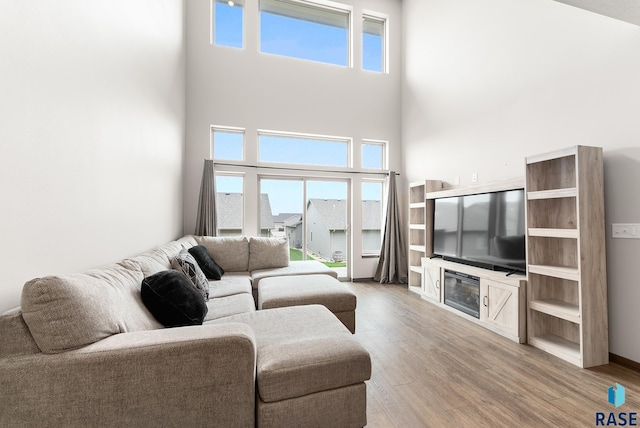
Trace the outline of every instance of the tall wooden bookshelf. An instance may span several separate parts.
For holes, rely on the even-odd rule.
[[[408,265],[409,284],[408,285],[410,290],[423,294],[422,268],[421,259],[432,255],[432,228],[427,225],[432,225],[434,200],[426,200],[426,192],[432,192],[442,189],[442,181],[438,180],[427,180],[419,182],[414,182],[409,184],[409,229],[408,234],[409,238]]]
[[[528,303],[527,318],[528,343],[583,368],[608,364],[608,327],[603,178],[603,160],[602,149],[598,147],[575,146],[562,150],[526,158],[527,232],[527,265],[528,275],[527,298]]]

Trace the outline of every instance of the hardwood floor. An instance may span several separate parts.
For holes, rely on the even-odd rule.
[[[517,344],[423,300],[404,285],[358,282],[347,284],[358,296],[356,337],[370,352],[373,365],[372,379],[367,382],[368,406],[368,427],[587,427],[596,425],[596,413],[640,412],[640,373],[613,363],[589,369],[581,369],[530,346]],[[626,387],[626,403],[617,408],[607,402],[607,390],[616,382]]]

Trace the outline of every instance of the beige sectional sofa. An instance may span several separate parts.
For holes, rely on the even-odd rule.
[[[259,280],[267,277],[308,274],[336,275],[319,262],[282,262],[270,240],[187,236],[153,250],[108,266],[77,274],[37,278],[24,285],[21,307],[0,315],[0,426],[161,426],[278,427],[328,426],[353,427],[366,425],[366,382],[371,376],[371,361],[368,353],[334,315],[322,305],[312,305],[256,310],[255,294]],[[169,268],[178,252],[196,245],[203,245],[225,271],[221,281],[210,281],[208,311],[202,325],[166,328],[155,319],[141,299],[140,286],[144,279]]]

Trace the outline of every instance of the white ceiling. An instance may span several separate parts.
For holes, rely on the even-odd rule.
[[[556,1],[584,9],[613,18],[631,23],[636,25],[640,25],[640,0],[556,0]]]

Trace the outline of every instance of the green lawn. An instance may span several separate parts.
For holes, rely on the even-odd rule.
[[[302,251],[294,248],[290,248],[290,260],[293,261],[299,261],[303,260],[302,255]]]
[[[302,251],[294,248],[290,248],[290,260],[293,261],[298,261],[302,260]],[[341,267],[345,267],[347,263],[343,262],[338,263],[328,262],[322,262],[322,263],[331,268]],[[312,256],[307,256],[307,260],[315,260]]]

